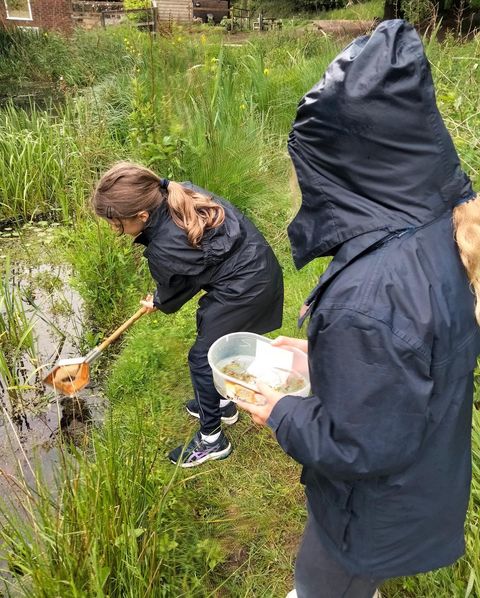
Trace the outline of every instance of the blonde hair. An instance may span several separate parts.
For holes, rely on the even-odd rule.
[[[146,211],[150,214],[166,200],[170,216],[175,224],[186,232],[189,243],[195,248],[199,247],[206,230],[220,226],[224,222],[225,212],[222,206],[214,202],[212,198],[189,189],[176,182],[162,179],[149,169],[140,165],[128,162],[121,162],[116,164],[102,176],[96,187],[92,197],[92,207],[97,215],[110,220],[115,219],[119,220],[133,218],[141,211]]]
[[[475,313],[476,320],[480,325],[480,193],[475,198],[454,208],[453,213],[454,234],[459,250],[460,256],[476,298]]]

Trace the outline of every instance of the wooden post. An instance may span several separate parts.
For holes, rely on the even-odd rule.
[[[157,28],[158,22],[157,24],[158,18],[158,8],[155,4],[152,8],[153,16],[153,32],[155,33],[157,32]]]

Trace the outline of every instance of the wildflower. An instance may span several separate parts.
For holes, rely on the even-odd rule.
[[[265,68],[263,72],[265,76],[269,76],[270,70],[267,68]]]
[[[244,111],[246,108],[246,106],[243,102],[240,106],[240,110]]]

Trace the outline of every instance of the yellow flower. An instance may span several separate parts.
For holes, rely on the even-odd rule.
[[[268,76],[270,72],[271,71],[267,68],[265,68],[263,72],[265,76]]]
[[[242,110],[242,111],[246,109],[246,106],[243,102],[240,106],[240,110]]]

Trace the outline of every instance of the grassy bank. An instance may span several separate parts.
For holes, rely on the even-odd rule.
[[[120,157],[147,163],[164,176],[196,182],[230,199],[250,216],[270,240],[284,268],[286,296],[283,334],[298,335],[295,325],[297,310],[327,263],[321,259],[298,274],[292,265],[285,228],[293,213],[286,139],[299,98],[317,81],[339,48],[335,41],[312,33],[299,38],[293,31],[257,37],[241,46],[227,46],[217,33],[188,34],[182,30],[156,40],[129,29],[97,33],[99,46],[115,43],[116,59],[107,70],[100,55],[88,63],[95,86],[69,92],[64,103],[53,112],[7,108],[0,111],[0,164],[7,164],[1,173],[0,219],[21,216],[26,219],[42,213],[72,225],[62,238],[66,256],[75,268],[76,279],[98,330],[112,327],[137,307],[138,298],[152,286],[139,253],[91,218],[87,200],[99,172]],[[282,453],[267,430],[258,430],[245,415],[229,434],[235,449],[230,459],[192,471],[175,470],[164,458],[169,449],[188,439],[196,427],[182,406],[191,393],[186,356],[195,331],[195,306],[193,302],[171,317],[156,313],[141,321],[122,344],[122,351],[101,376],[112,407],[104,428],[94,434],[90,449],[72,459],[66,448],[58,496],[44,490],[28,499],[28,514],[20,523],[11,512],[3,533],[15,579],[10,586],[22,595],[39,597],[144,596],[281,597],[292,585],[292,563],[306,514],[297,465]],[[480,107],[474,66],[480,59],[480,39],[463,45],[449,41],[429,44],[440,108],[456,142],[466,169],[479,186]],[[474,442],[474,482],[467,529],[467,555],[455,566],[423,576],[392,582],[383,590],[386,597],[480,596],[480,580],[478,519],[480,515],[480,471],[479,418],[476,410]]]

